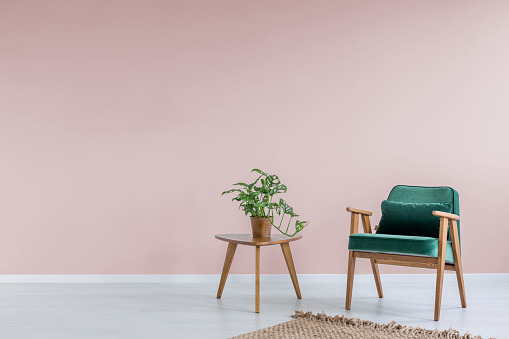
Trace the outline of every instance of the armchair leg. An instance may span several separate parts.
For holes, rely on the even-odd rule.
[[[443,281],[444,274],[445,260],[444,262],[443,260],[441,265],[439,260],[439,262],[437,268],[436,290],[435,304],[434,319],[435,321],[439,321],[440,316],[441,302],[442,293]]]
[[[450,220],[449,222],[452,246],[456,273],[461,302],[462,307],[465,308],[467,307],[463,275],[461,257],[458,232],[457,229],[457,224],[456,220]]]
[[[383,298],[383,293],[381,281],[379,272],[378,265],[375,260],[376,259],[370,259],[371,263],[371,265],[375,281],[378,294],[379,298]]]
[[[355,262],[356,258],[354,256],[354,251],[349,251],[348,267],[347,284],[346,298],[345,309],[350,310],[351,306],[352,293],[353,289],[354,272],[355,268]]]
[[[467,307],[465,291],[464,283],[463,278],[463,274],[461,266],[456,266],[456,273],[458,285],[460,296],[462,308],[466,308]]]
[[[444,218],[440,218],[440,229],[438,249],[437,268],[436,290],[435,303],[434,320],[438,321],[440,317],[441,302],[443,282],[444,275],[445,261],[447,234],[448,227],[447,226],[447,220]]]
[[[383,292],[379,273],[378,266],[375,260],[376,259],[370,259],[372,269],[376,285],[379,298],[383,298]],[[361,218],[363,226],[364,232],[367,233],[371,234],[372,233],[369,215],[362,214]],[[353,225],[353,221],[352,219],[352,223]]]

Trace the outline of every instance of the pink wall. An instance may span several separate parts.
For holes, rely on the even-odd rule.
[[[504,214],[509,204],[509,159],[507,127],[509,123],[509,2],[505,1],[201,1],[5,1],[0,1],[0,272],[4,274],[116,274],[127,273],[218,274],[222,264],[227,244],[214,240],[214,233],[249,233],[249,222],[221,192],[238,180],[250,180],[249,170],[255,166],[279,175],[290,188],[286,198],[311,224],[293,248],[298,273],[346,273],[348,218],[346,205],[374,211],[373,225],[380,219],[379,204],[395,184],[448,185],[457,189],[461,195],[463,260],[465,273],[509,272],[509,219]],[[262,273],[286,273],[280,249],[275,247],[262,250]],[[253,273],[254,248],[239,247],[231,273]],[[383,267],[381,272],[422,272],[418,270]],[[367,263],[360,262],[357,272],[368,272]]]

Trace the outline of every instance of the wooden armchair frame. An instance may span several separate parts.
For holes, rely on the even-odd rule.
[[[370,259],[372,269],[378,293],[379,298],[383,298],[383,293],[378,266],[380,264],[426,268],[436,269],[437,273],[434,318],[435,322],[439,320],[440,314],[444,270],[448,270],[455,271],[457,279],[462,307],[467,308],[464,284],[459,240],[457,222],[459,216],[454,214],[437,211],[433,211],[433,215],[440,217],[440,224],[438,252],[438,258],[395,254],[355,251],[349,250],[347,286],[345,307],[348,311],[351,306],[355,266],[356,258],[366,258]],[[347,212],[351,212],[350,234],[358,233],[359,215],[362,221],[364,233],[372,233],[370,221],[371,212],[352,208],[347,208]],[[448,229],[450,229],[450,234],[454,260],[454,264],[445,263],[445,259]]]

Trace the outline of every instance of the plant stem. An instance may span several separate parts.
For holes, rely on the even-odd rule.
[[[283,232],[280,228],[274,225],[273,226],[277,229],[283,234],[289,237],[293,237],[297,232],[295,232],[292,234],[288,234],[287,232]]]
[[[288,223],[286,231],[287,233],[290,225],[290,223],[293,217],[291,217]]]

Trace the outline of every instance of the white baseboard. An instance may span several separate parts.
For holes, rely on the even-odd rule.
[[[220,279],[220,274],[212,274],[206,275],[194,274],[126,274],[124,275],[0,275],[0,283],[212,283],[217,284]],[[336,283],[341,284],[346,282],[346,274],[298,274],[298,280],[302,283]],[[434,281],[436,274],[381,274],[382,281],[387,282],[424,281]],[[261,274],[261,282],[282,283],[290,283],[291,281],[288,274]],[[254,274],[232,274],[228,276],[228,282],[251,283],[254,281]],[[502,273],[498,274],[465,274],[465,280],[471,280],[483,276],[499,276],[509,280],[509,273]],[[370,274],[355,274],[355,282],[371,282],[374,277]]]
[[[127,274],[123,275],[0,275],[0,283],[218,283],[220,279],[220,274]],[[335,274],[314,275],[308,274],[298,275],[299,281],[315,281],[334,282],[342,279],[346,279],[346,275]],[[261,282],[291,282],[290,278],[288,274],[261,274]],[[254,274],[231,274],[227,277],[229,282],[254,282]]]

